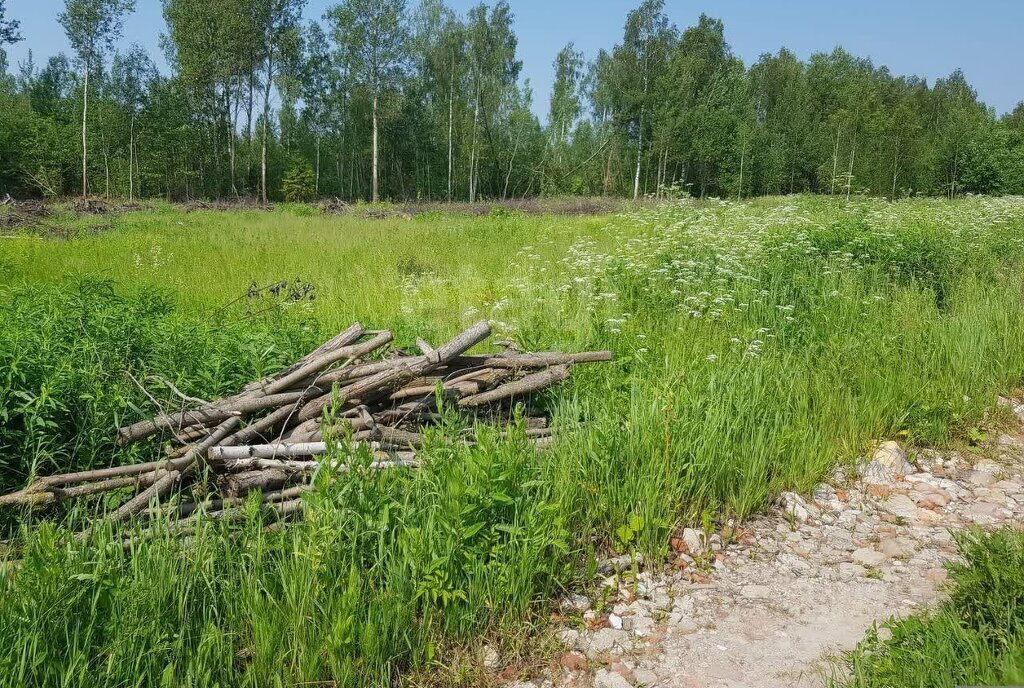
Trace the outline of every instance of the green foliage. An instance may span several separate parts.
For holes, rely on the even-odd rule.
[[[984,534],[979,531],[960,534],[956,538],[964,562],[948,564],[952,586],[949,600],[934,612],[888,623],[891,638],[882,641],[877,630],[870,631],[867,637],[847,659],[852,676],[838,684],[848,688],[869,688],[887,686],[920,686],[924,688],[950,688],[963,685],[1015,685],[1024,680],[1024,534],[1008,527],[993,534]]]
[[[532,350],[610,348],[617,357],[609,365],[577,367],[568,385],[542,398],[561,439],[542,455],[531,450],[519,429],[507,441],[481,427],[481,446],[467,448],[430,436],[422,470],[323,474],[303,520],[278,532],[261,532],[256,517],[232,534],[212,523],[187,543],[160,534],[123,550],[124,531],[95,530],[89,542],[75,542],[69,533],[86,513],[13,513],[5,535],[21,565],[0,587],[0,685],[277,685],[334,681],[343,686],[388,686],[442,664],[480,684],[463,651],[498,635],[513,644],[548,618],[550,597],[587,579],[596,554],[635,550],[658,559],[679,522],[750,516],[782,489],[811,489],[836,463],[854,459],[874,439],[904,433],[913,441],[940,444],[977,426],[991,400],[1024,379],[1024,213],[1020,199],[852,200],[806,197],[738,202],[688,200],[610,218],[436,216],[378,220],[293,212],[183,212],[167,205],[123,216],[101,237],[69,231],[70,240],[14,239],[0,244],[0,393],[8,418],[0,427],[2,480],[19,487],[31,471],[143,459],[147,449],[110,447],[116,426],[152,415],[154,407],[129,374],[166,405],[177,401],[151,374],[164,376],[190,396],[214,397],[277,369],[357,318],[368,327],[392,327],[401,345],[420,335],[435,343],[481,317],[492,321],[497,338],[513,338]],[[1014,573],[996,573],[995,555],[964,582],[965,596],[990,598],[957,622],[981,629],[1015,621]],[[249,299],[217,311],[247,290],[298,276],[316,285],[316,301]],[[1011,642],[998,633],[972,630],[981,646]],[[67,281],[66,274],[102,275],[116,282]]]
[[[300,160],[314,168],[317,195],[356,200],[481,200],[555,194],[673,197],[673,188],[701,198],[810,192],[849,196],[864,193],[896,199],[919,195],[1024,194],[1024,141],[1018,112],[997,120],[959,70],[932,83],[900,75],[839,48],[801,60],[784,48],[746,67],[728,44],[722,21],[702,14],[693,27],[675,27],[660,0],[645,0],[627,14],[621,40],[591,58],[568,45],[557,54],[547,122],[533,115],[534,94],[521,75],[513,11],[506,1],[477,5],[460,14],[439,0],[425,2],[345,0],[303,28],[301,0],[166,0],[163,7],[172,73],[164,78],[137,46],[105,60],[133,0],[68,0],[60,19],[77,58],[76,70],[62,54],[40,69],[28,59],[12,77],[0,58],[0,194],[63,196],[80,191],[83,173],[112,197],[186,199],[271,195],[283,199],[283,176]],[[14,21],[0,13],[0,45],[17,37]],[[85,94],[90,107],[84,129],[81,114]]]
[[[118,449],[113,446],[114,429],[151,404],[138,385],[142,384],[174,406],[167,388],[146,376],[170,374],[176,386],[195,396],[211,397],[225,393],[280,366],[312,340],[300,323],[279,313],[264,313],[264,326],[249,327],[253,321],[228,323],[194,321],[177,317],[167,291],[145,286],[122,295],[109,281],[82,277],[54,287],[0,287],[0,419],[0,490],[23,484],[30,475],[108,465],[112,460],[131,461],[139,449]]]
[[[306,161],[300,160],[293,163],[284,176],[282,188],[284,199],[289,202],[298,203],[312,201],[315,197],[315,178],[312,166]]]

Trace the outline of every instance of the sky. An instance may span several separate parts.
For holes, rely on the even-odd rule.
[[[775,52],[784,45],[801,58],[839,46],[860,57],[870,57],[876,65],[887,65],[893,74],[925,76],[930,83],[960,67],[983,101],[1002,115],[1024,99],[1024,0],[858,0],[851,2],[812,0],[666,0],[666,14],[681,29],[695,23],[701,12],[724,20],[727,41],[748,66],[765,52]],[[553,75],[552,63],[559,49],[571,40],[591,60],[600,48],[610,48],[621,40],[625,16],[640,0],[509,0],[515,19],[523,77],[530,80],[534,94],[534,110],[542,119],[546,116]],[[57,19],[64,0],[7,0],[7,17],[19,20],[24,41],[7,48],[12,70],[31,48],[37,66],[51,55],[70,49]],[[159,36],[165,29],[159,0],[137,0],[137,10],[126,18],[122,48],[136,42],[147,49],[164,71],[168,70],[159,47]],[[320,19],[326,7],[338,0],[308,0],[304,13],[305,19]],[[447,0],[448,5],[462,13],[480,0]]]

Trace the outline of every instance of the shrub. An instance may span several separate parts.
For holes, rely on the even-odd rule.
[[[307,161],[299,159],[293,162],[285,174],[283,180],[283,193],[285,200],[289,202],[300,203],[309,202],[315,198],[315,177],[311,164]]]

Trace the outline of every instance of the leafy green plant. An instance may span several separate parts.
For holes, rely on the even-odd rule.
[[[315,197],[315,178],[311,164],[303,159],[296,159],[285,173],[282,182],[282,192],[286,201],[294,203],[300,203],[312,201]]]

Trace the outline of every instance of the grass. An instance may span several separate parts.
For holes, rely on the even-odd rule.
[[[657,560],[679,522],[748,516],[783,489],[809,490],[836,462],[850,461],[875,438],[892,436],[939,445],[972,427],[997,395],[1024,380],[1024,200],[1014,199],[884,202],[802,198],[672,204],[609,218],[501,215],[481,218],[428,215],[379,221],[323,216],[297,206],[271,212],[187,213],[166,206],[118,217],[104,234],[80,233],[70,240],[13,239],[0,246],[0,484],[18,487],[31,473],[143,458],[146,448],[114,449],[110,440],[117,424],[149,412],[148,402],[134,382],[156,372],[195,396],[215,396],[284,364],[353,320],[394,329],[401,344],[426,331],[435,342],[482,316],[529,348],[612,348],[614,364],[577,369],[570,384],[547,399],[566,437],[546,454],[536,455],[521,441],[456,450],[435,442],[423,470],[359,475],[325,485],[312,499],[306,520],[281,532],[261,532],[258,516],[237,532],[213,524],[188,544],[161,536],[122,552],[118,533],[96,531],[88,543],[74,543],[67,534],[87,513],[63,513],[55,526],[28,512],[5,516],[21,565],[0,595],[0,685],[288,685],[324,681],[346,686],[440,683],[471,686],[487,681],[473,652],[488,638],[510,656],[545,618],[552,598],[591,579],[596,555],[637,549]],[[296,290],[244,298],[219,310],[247,290],[282,280]]]
[[[950,565],[950,599],[933,612],[887,623],[889,635],[884,641],[877,628],[872,629],[854,652],[847,657],[848,676],[834,685],[844,688],[870,688],[896,686],[917,686],[923,688],[953,688],[957,686],[1020,685],[1024,680],[1024,533],[1007,528],[987,536],[979,532],[962,533],[956,536],[963,562]]]

